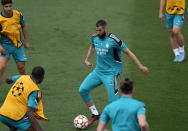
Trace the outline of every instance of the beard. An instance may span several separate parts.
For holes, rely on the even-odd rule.
[[[8,10],[4,13],[8,16],[6,17],[10,17],[13,16],[13,11],[12,10]]]
[[[106,33],[105,31],[102,35],[98,35],[98,36],[100,39],[104,39],[106,35]]]

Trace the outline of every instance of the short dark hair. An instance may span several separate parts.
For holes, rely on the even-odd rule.
[[[129,78],[125,78],[125,80],[123,80],[120,84],[120,89],[122,93],[127,94],[131,94],[133,90],[133,80],[132,82]]]
[[[98,20],[96,23],[96,27],[103,26],[103,27],[107,25],[107,22],[104,20]]]
[[[43,67],[39,66],[37,66],[33,68],[32,73],[32,77],[36,78],[34,79],[39,79],[43,77],[45,73],[45,69],[44,71]]]
[[[4,6],[6,4],[12,3],[12,0],[1,0],[2,5]]]

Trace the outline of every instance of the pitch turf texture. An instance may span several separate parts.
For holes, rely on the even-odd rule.
[[[91,70],[84,65],[84,61],[88,48],[91,43],[91,36],[95,31],[95,22],[99,19],[104,19],[108,21],[109,31],[119,36],[141,61],[145,65],[149,67],[150,71],[149,75],[144,75],[126,55],[123,55],[123,74],[120,80],[124,79],[124,77],[128,77],[135,81],[135,85],[136,91],[133,97],[144,102],[147,108],[147,119],[150,125],[151,131],[184,131],[188,130],[187,122],[188,122],[188,69],[188,61],[186,60],[182,63],[173,63],[173,54],[170,47],[169,40],[169,36],[164,23],[162,24],[158,18],[159,0],[144,0],[140,1],[136,0],[95,0],[91,1],[85,0],[47,0],[31,1],[19,0],[14,1],[14,7],[22,11],[26,19],[29,35],[29,40],[31,47],[27,54],[28,59],[27,66],[27,72],[31,73],[32,66],[41,65],[46,69],[45,81],[39,86],[43,92],[43,103],[46,116],[50,119],[50,123],[39,122],[46,131],[74,131],[73,120],[78,114],[83,114],[90,118],[91,114],[79,95],[78,90],[81,83]],[[107,94],[103,85],[91,92],[92,96],[97,108],[101,112],[105,105],[108,104]],[[7,66],[4,77],[10,76],[18,74],[15,64],[12,57]],[[4,81],[0,88],[0,103],[2,104],[10,87]],[[187,46],[188,40],[188,25],[185,23],[182,31],[185,37],[185,43],[186,51],[188,52]],[[96,131],[97,123],[87,128],[87,130]],[[0,122],[0,131],[5,131],[9,129]],[[111,131],[111,123],[106,127]],[[91,60],[94,64],[96,59],[95,56]]]

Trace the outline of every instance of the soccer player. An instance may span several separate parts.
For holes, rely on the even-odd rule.
[[[97,131],[104,131],[104,128],[108,121],[111,120],[112,122],[112,130],[115,131],[149,131],[149,126],[146,120],[146,115],[145,117],[146,112],[144,104],[141,102],[132,98],[132,97],[134,90],[133,86],[133,82],[127,78],[128,79],[126,79],[120,83],[120,90],[121,98],[118,100],[110,104],[105,107],[101,116],[97,129]]]
[[[183,62],[183,61],[185,58],[184,42],[184,38],[181,32],[181,28],[182,28],[184,22],[185,12],[185,0],[161,0],[160,3],[159,15],[159,19],[162,21],[166,20],[166,26],[170,34],[170,40],[171,46],[175,55],[174,62]],[[166,8],[165,15],[164,17],[163,10],[166,4]]]
[[[97,58],[97,63],[96,67],[86,78],[81,85],[79,89],[79,92],[84,101],[92,112],[92,117],[88,124],[90,125],[96,120],[98,120],[100,115],[92,101],[91,97],[89,93],[92,90],[103,83],[105,85],[108,95],[109,101],[112,102],[118,99],[119,96],[118,91],[118,76],[121,75],[122,71],[121,51],[128,55],[138,67],[140,70],[146,74],[150,73],[149,72],[148,68],[142,65],[138,59],[136,57],[126,46],[118,37],[113,34],[108,32],[107,25],[106,21],[102,20],[98,20],[96,24],[96,34],[93,35],[92,40],[92,44],[89,48],[88,53],[85,60],[85,64],[90,68],[93,68],[94,66],[93,64],[89,62],[89,59],[94,52],[94,50],[96,50]]]
[[[18,131],[16,130],[25,131],[44,131],[38,123],[36,119],[47,121],[49,120],[44,116],[43,112],[42,97],[42,93],[40,89],[39,89],[37,85],[41,83],[43,81],[44,77],[45,71],[42,67],[38,66],[33,68],[31,76],[29,75],[19,75],[7,78],[6,81],[9,84],[14,83],[7,96],[4,103],[0,109],[0,121],[6,125],[10,128],[10,131]]]
[[[1,0],[2,4],[3,10],[0,14],[0,38],[0,84],[1,84],[4,71],[6,67],[6,65],[11,55],[12,55],[16,63],[18,71],[20,74],[24,74],[26,73],[25,68],[25,63],[27,59],[24,50],[24,46],[27,50],[30,46],[28,40],[28,36],[26,27],[25,20],[22,14],[16,10],[13,10],[12,5],[12,0]],[[25,43],[23,45],[23,42],[21,38],[21,34],[20,30],[22,27],[23,34],[25,39]]]

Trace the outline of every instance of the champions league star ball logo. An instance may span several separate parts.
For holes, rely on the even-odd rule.
[[[22,81],[21,83],[17,83],[14,87],[13,86],[11,92],[13,96],[18,97],[16,96],[21,96],[22,92],[24,91],[24,87]]]
[[[106,48],[109,48],[109,44],[107,42],[106,44]]]

